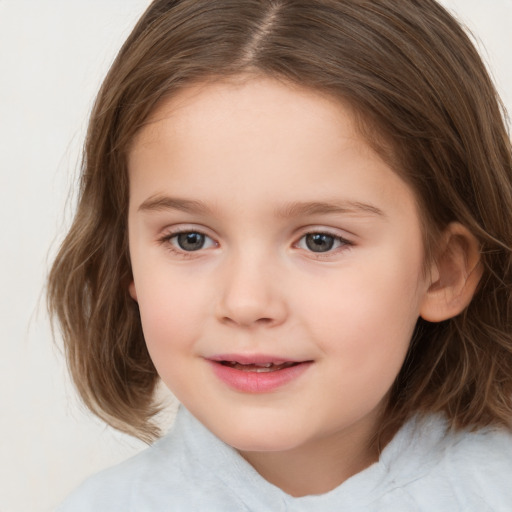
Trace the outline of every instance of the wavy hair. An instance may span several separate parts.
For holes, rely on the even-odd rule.
[[[76,216],[51,269],[48,284],[48,308],[61,327],[68,366],[83,402],[96,414],[115,427],[149,441],[160,435],[153,418],[159,409],[154,392],[159,379],[145,345],[138,309],[128,292],[131,272],[127,240],[127,213],[129,190],[126,161],[131,141],[160,102],[191,84],[249,73],[272,77],[338,98],[354,107],[366,139],[396,170],[414,191],[421,210],[427,257],[439,232],[453,220],[466,226],[480,243],[483,276],[471,304],[457,317],[435,324],[419,319],[407,357],[390,393],[380,433],[395,430],[415,413],[443,412],[453,428],[477,428],[493,424],[512,425],[512,156],[503,107],[478,52],[459,23],[434,0],[155,0],[142,16],[118,54],[96,98],[85,144]]]

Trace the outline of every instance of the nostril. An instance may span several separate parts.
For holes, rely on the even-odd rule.
[[[248,321],[244,322],[243,319],[241,319],[237,320],[228,316],[224,316],[222,320],[223,320],[223,322],[228,324],[245,325],[251,325],[255,324],[260,325],[268,325],[272,323],[274,319],[267,317],[265,317],[259,318],[253,321]]]
[[[263,288],[264,293],[258,294],[254,286],[240,286],[244,283],[238,283],[237,286],[232,285],[227,287],[223,292],[216,305],[216,318],[226,325],[246,327],[253,326],[268,327],[282,323],[285,319],[287,310],[284,300],[275,290]]]

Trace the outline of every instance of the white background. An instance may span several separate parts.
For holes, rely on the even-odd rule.
[[[52,343],[43,295],[44,281],[52,256],[70,220],[82,142],[89,110],[100,82],[115,54],[149,0],[0,0],[0,327],[1,331],[0,376],[0,512],[48,512],[87,475],[119,461],[142,448],[143,444],[105,427],[80,407],[67,377],[62,356]],[[481,42],[479,46],[497,82],[499,91],[512,112],[512,0],[443,0],[470,28]]]

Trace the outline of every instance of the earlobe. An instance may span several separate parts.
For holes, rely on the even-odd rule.
[[[129,285],[128,290],[129,288],[129,293],[132,299],[136,301],[137,301],[137,295],[135,285],[133,280],[132,280]]]
[[[480,248],[477,239],[471,234],[469,230],[459,223],[451,223],[444,232],[437,256],[431,270],[431,280],[420,310],[420,316],[425,320],[432,322],[439,322],[457,316],[468,306],[472,299],[482,275],[482,266],[480,260]]]

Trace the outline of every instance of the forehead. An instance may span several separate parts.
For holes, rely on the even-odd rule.
[[[253,78],[193,85],[161,103],[138,134],[129,153],[129,167],[132,199],[140,203],[152,194],[162,194],[167,191],[189,195],[191,191],[202,200],[224,199],[223,194],[231,194],[232,200],[248,191],[247,200],[268,202],[272,199],[287,201],[316,199],[336,195],[336,189],[345,199],[355,202],[363,194],[370,203],[373,195],[392,196],[397,193],[397,188],[407,189],[404,183],[360,135],[353,110],[349,105],[326,95],[268,78]]]
[[[336,125],[347,134],[350,129],[356,135],[355,117],[349,104],[330,95],[291,83],[263,76],[239,75],[226,79],[212,80],[193,84],[182,89],[160,102],[150,115],[144,126],[137,134],[131,146],[132,151],[139,146],[156,142],[160,136],[172,135],[162,131],[162,122],[169,119],[176,130],[175,135],[184,130],[190,134],[201,128],[206,132],[213,127],[226,129],[232,120],[236,118],[238,132],[243,127],[249,136],[256,120],[264,118],[276,129],[284,126],[283,120],[297,121],[296,127],[310,133],[315,124],[328,124]],[[346,122],[349,117],[351,121],[350,127]],[[172,127],[168,122],[167,127]]]

